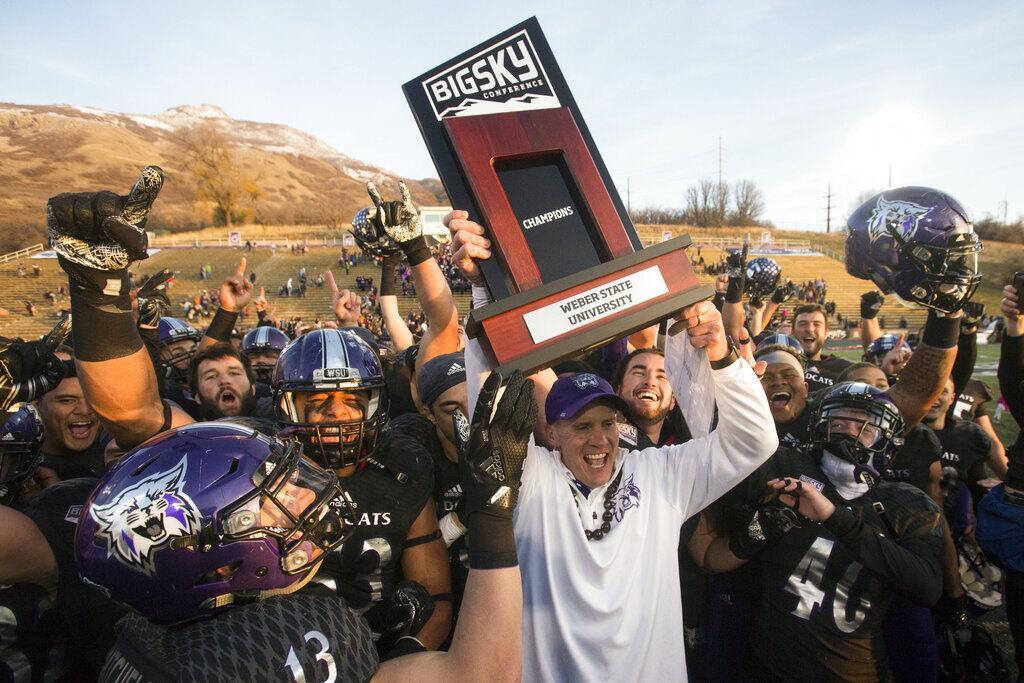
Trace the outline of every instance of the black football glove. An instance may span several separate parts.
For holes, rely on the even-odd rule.
[[[744,532],[733,534],[729,540],[729,549],[738,559],[749,560],[790,531],[801,526],[799,514],[793,509],[776,500],[759,505],[754,509]]]
[[[886,298],[880,292],[874,291],[870,291],[862,294],[860,298],[860,314],[862,319],[873,319],[877,317],[882,306]]]
[[[166,292],[166,284],[173,276],[173,272],[167,269],[163,269],[146,280],[139,288],[136,293],[138,308],[138,323],[140,327],[156,327],[161,317],[166,316],[172,307]]]
[[[726,291],[725,300],[729,303],[739,303],[742,299],[743,294],[746,286],[746,265],[748,250],[748,245],[744,244],[742,250],[730,253],[726,259],[726,272],[729,278],[728,286]]]
[[[32,342],[26,342],[20,339],[9,339],[0,337],[0,412],[6,412],[12,404],[35,400],[54,388],[63,380],[67,373],[64,363],[54,355],[54,349],[67,338],[69,318],[65,317],[59,322],[57,327],[41,340]]]
[[[970,301],[963,305],[963,315],[961,319],[961,331],[965,334],[973,334],[977,333],[980,322],[984,316],[985,306],[982,302]]]
[[[397,584],[392,593],[384,600],[385,627],[395,642],[384,659],[388,659],[427,649],[416,637],[432,616],[435,606],[433,598],[424,586],[414,581],[406,580]]]
[[[776,288],[772,295],[771,300],[777,304],[781,304],[795,296],[796,292],[796,286],[791,281],[785,284]]]
[[[483,569],[516,566],[517,560],[512,528],[512,514],[517,502],[523,465],[537,415],[537,409],[533,394],[533,382],[524,378],[519,370],[512,374],[495,412],[494,405],[502,380],[500,373],[492,372],[483,385],[476,406],[472,428],[464,441],[465,425],[455,424],[457,440],[465,444],[460,461],[465,503],[465,525],[469,528],[468,541],[471,568]]]

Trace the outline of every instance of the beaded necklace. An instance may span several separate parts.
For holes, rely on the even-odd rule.
[[[622,474],[622,468],[605,491],[603,504],[604,510],[602,517],[602,524],[598,529],[594,530],[584,529],[587,541],[600,540],[610,531],[613,516],[612,510],[614,497],[618,489]],[[573,491],[573,498],[579,512],[579,503],[575,496],[575,491]],[[571,483],[569,488],[573,490]]]

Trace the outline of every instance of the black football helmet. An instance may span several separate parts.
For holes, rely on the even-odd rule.
[[[828,389],[818,403],[812,418],[811,442],[862,469],[866,469],[876,479],[902,441],[904,422],[896,405],[885,392],[873,386],[859,382],[845,382]]]
[[[250,365],[257,380],[268,385],[272,380],[273,372],[277,362],[269,363],[264,362],[252,363],[251,354],[272,354],[279,357],[289,342],[288,336],[277,328],[271,326],[261,325],[247,332],[242,340],[241,349],[241,355],[250,359]]]
[[[184,320],[170,317],[161,317],[158,324],[158,341],[161,362],[166,378],[181,385],[188,385],[188,370],[187,363],[198,351],[198,346],[202,338],[202,334]],[[173,351],[168,347],[172,344],[184,340],[191,340],[195,343],[190,349]],[[178,366],[182,361],[186,361],[183,368]]]
[[[25,404],[8,419],[0,429],[0,504],[10,506],[16,501],[42,460],[40,449],[43,437],[43,426],[36,408],[29,404]]]

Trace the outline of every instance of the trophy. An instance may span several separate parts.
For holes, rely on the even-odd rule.
[[[653,324],[714,293],[711,287],[699,285],[685,250],[692,241],[684,235],[644,249],[535,17],[530,18],[402,86],[451,203],[487,228],[493,257],[479,264],[494,302],[471,312],[467,331],[504,373],[518,368],[528,373]]]

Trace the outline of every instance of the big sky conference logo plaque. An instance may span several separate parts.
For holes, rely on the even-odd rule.
[[[438,122],[448,117],[484,115],[518,111],[552,108],[561,106],[527,31],[524,29],[486,47],[462,61],[421,82]]]

